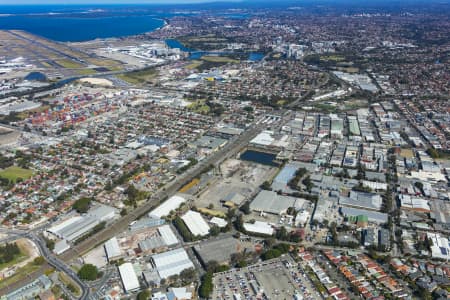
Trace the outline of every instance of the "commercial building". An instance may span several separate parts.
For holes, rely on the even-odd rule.
[[[177,244],[178,244],[178,240],[176,236],[169,225],[164,225],[160,227],[159,226],[158,231],[163,241],[166,246],[171,246]]]
[[[443,237],[438,233],[434,233],[428,232],[427,234],[427,238],[432,241],[432,245],[430,246],[432,257],[441,259],[448,260],[450,259],[450,243],[448,239],[449,238]]]
[[[292,197],[280,195],[273,191],[262,190],[255,198],[250,205],[250,209],[254,211],[260,212],[264,212],[278,215],[285,214],[289,207],[294,207],[301,208],[302,204],[302,200]]]
[[[151,300],[188,300],[193,299],[193,293],[186,288],[182,287],[184,288],[169,288],[167,293],[159,292],[153,294]]]
[[[210,222],[210,224],[217,226],[220,228],[223,228],[227,226],[228,224],[228,223],[225,219],[217,217],[213,217],[209,222]]]
[[[177,249],[154,255],[150,258],[154,267],[157,271],[160,278],[165,279],[173,275],[180,274],[184,269],[194,268],[194,265],[190,259],[186,251],[182,248]]]
[[[0,297],[1,300],[24,300],[33,299],[43,292],[51,288],[52,283],[48,277],[44,275],[42,275],[32,282],[4,296]]]
[[[180,205],[186,202],[187,200],[183,197],[178,195],[174,195],[160,205],[148,214],[150,218],[156,219],[160,219],[169,215],[171,211],[173,211],[180,207]]]
[[[129,230],[132,231],[136,231],[144,229],[146,229],[163,225],[165,223],[164,219],[159,219],[147,218],[145,217],[133,222],[129,225]]]
[[[294,177],[297,170],[298,170],[298,166],[296,164],[290,163],[285,166],[279,173],[275,178],[272,183],[272,190],[277,191],[281,191],[287,193],[291,191],[290,187],[288,185],[289,181]]]
[[[92,209],[85,215],[80,216],[80,215],[73,216],[59,224],[50,227],[47,231],[57,237],[64,240],[71,242],[76,240],[86,234],[90,231],[96,226],[102,222],[109,220],[114,218],[116,213],[116,209],[105,205],[99,205]]]
[[[148,253],[154,251],[155,249],[162,250],[174,245],[178,244],[178,240],[174,233],[169,225],[163,225],[157,229],[157,234],[153,234],[152,236],[145,239],[137,243],[140,249],[144,253]]]
[[[388,215],[385,213],[378,212],[355,208],[347,207],[342,207],[341,206],[340,211],[344,217],[350,217],[367,216],[369,222],[380,224],[382,224],[387,223],[388,219]]]
[[[122,251],[116,237],[113,237],[104,244],[104,247],[107,258],[109,262],[113,261],[122,257]]]
[[[210,227],[207,223],[203,218],[200,213],[189,210],[188,212],[181,217],[184,222],[193,235],[198,236],[204,236],[209,234]]]
[[[266,222],[258,221],[253,222],[255,223],[244,223],[243,225],[245,230],[248,232],[266,235],[272,235],[274,232],[274,230],[270,224]]]
[[[140,286],[138,278],[132,264],[130,263],[125,263],[119,266],[119,271],[121,279],[123,284],[124,290],[126,293],[130,293],[138,291],[140,288]]]
[[[401,209],[418,212],[421,213],[427,213],[431,212],[431,209],[428,200],[416,197],[412,197],[408,195],[404,195],[402,194],[398,196],[401,204]]]
[[[367,193],[363,192],[351,191],[349,197],[339,197],[339,204],[345,206],[364,209],[368,210],[379,211],[382,206],[382,199],[380,195],[375,193]]]
[[[229,237],[206,241],[193,247],[201,263],[205,266],[211,261],[215,261],[221,264],[228,264],[229,261],[232,254],[243,251],[242,246],[237,239],[230,236]]]

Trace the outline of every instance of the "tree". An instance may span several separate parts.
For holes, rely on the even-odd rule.
[[[85,213],[89,210],[91,201],[92,201],[92,198],[84,197],[82,198],[81,198],[74,203],[72,207],[79,213]]]
[[[246,232],[243,224],[244,224],[243,218],[241,214],[239,214],[234,222],[234,226],[236,230],[244,233]]]
[[[209,261],[208,262],[206,265],[206,270],[209,272],[214,272],[219,265],[219,263],[217,261],[213,260]]]
[[[310,176],[308,176],[304,178],[302,182],[306,187],[307,191],[311,191],[311,190],[313,186],[313,184],[310,178]]]
[[[253,112],[254,110],[254,108],[250,106],[247,106],[243,108],[243,110],[249,113]]]
[[[215,225],[211,227],[209,231],[209,233],[211,236],[215,236],[219,235],[220,231],[221,232],[220,228],[216,225]]]
[[[182,237],[185,242],[191,242],[195,240],[196,238],[189,230],[182,219],[178,216],[176,216],[173,221],[173,223],[176,228]]]
[[[212,292],[213,288],[213,273],[211,272],[207,272],[202,278],[201,284],[199,288],[199,293],[200,297],[204,298],[208,298]]]
[[[262,254],[261,257],[262,260],[267,260],[279,257],[283,254],[278,250],[276,249],[270,249]]]
[[[422,191],[423,191],[423,183],[418,181],[414,183],[414,186]]]
[[[92,281],[97,279],[99,274],[97,267],[91,264],[84,264],[80,269],[77,274],[79,278],[83,280]]]
[[[276,238],[280,240],[287,240],[288,238],[288,233],[285,227],[283,225],[281,228],[277,230],[276,234]]]
[[[54,241],[50,239],[44,238],[46,243],[46,247],[50,250],[52,250],[50,251],[54,250],[55,245],[55,241]]]
[[[136,299],[139,300],[148,300],[150,298],[150,294],[148,290],[144,290],[140,292],[139,292]]]
[[[436,159],[440,157],[439,153],[436,149],[432,148],[429,148],[427,151],[427,152],[432,158]]]
[[[5,263],[7,263],[13,261],[15,257],[21,253],[20,249],[17,245],[16,243],[7,243],[3,246],[0,246],[0,264]]]
[[[271,185],[269,181],[264,181],[262,185],[261,184],[261,189],[266,190],[271,190]]]
[[[196,276],[196,273],[194,268],[189,268],[184,270],[180,273],[179,279],[180,278],[181,280],[183,285],[187,285],[195,280]]]
[[[36,265],[43,265],[45,262],[45,260],[43,256],[39,256],[35,258],[33,262]]]
[[[247,215],[250,214],[251,210],[250,209],[250,203],[251,202],[247,201],[240,207],[240,209],[243,213]]]
[[[226,215],[227,220],[232,220],[235,215],[235,211],[236,212],[234,208],[229,208],[227,212]]]

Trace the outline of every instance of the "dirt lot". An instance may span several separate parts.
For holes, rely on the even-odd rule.
[[[242,202],[253,197],[253,196],[263,182],[272,178],[276,173],[278,169],[274,167],[252,163],[234,159],[231,159],[224,162],[220,168],[222,175],[218,175],[211,178],[206,189],[203,190],[195,201],[195,205],[198,207],[207,207],[212,204],[215,210],[225,211],[228,209],[220,202],[231,193],[238,193],[243,196]]]

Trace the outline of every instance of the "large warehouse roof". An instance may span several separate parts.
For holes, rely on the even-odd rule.
[[[159,226],[158,231],[165,245],[170,246],[178,243],[178,239],[177,238],[172,230],[169,225],[164,225],[160,227]]]
[[[77,215],[68,219],[61,223],[51,227],[47,231],[59,237],[68,241],[74,241],[88,232],[101,222],[114,218],[116,209],[105,205],[100,204],[93,208],[86,214],[82,216]]]
[[[284,191],[289,190],[288,184],[290,180],[294,177],[298,167],[296,164],[289,164],[285,166],[275,178],[273,181],[272,185],[272,189],[276,191],[280,190]]]
[[[345,216],[355,216],[364,215],[368,217],[368,221],[370,222],[381,223],[386,223],[388,220],[388,215],[385,213],[378,212],[374,211],[369,211],[367,210],[348,207],[341,207],[340,209],[341,213]]]
[[[171,197],[166,201],[164,202],[155,209],[149,213],[149,217],[158,219],[169,215],[172,210],[176,210],[182,203],[186,202],[186,199],[180,196],[176,195]]]
[[[131,263],[125,263],[119,266],[119,271],[123,284],[125,292],[132,292],[137,290],[141,287],[140,286],[137,276]]]
[[[48,231],[54,234],[60,238],[63,238],[69,241],[73,241],[80,237],[92,229],[101,222],[98,219],[91,216],[85,216],[83,217],[76,217],[68,220],[60,224],[50,228]]]
[[[186,225],[193,235],[199,236],[203,236],[209,234],[209,226],[203,218],[200,213],[189,210],[186,214],[182,216],[182,219]]]
[[[272,235],[274,232],[274,230],[271,225],[266,222],[257,221],[254,223],[244,223],[243,225],[246,231],[256,233],[268,235]]]
[[[275,192],[271,191],[262,190],[255,198],[250,205],[250,209],[256,211],[260,212],[264,212],[276,214],[281,214],[285,212],[289,207],[296,207],[304,202],[300,200],[297,205],[297,199],[293,197],[279,195]]]
[[[119,245],[118,241],[116,237],[113,237],[104,244],[105,251],[107,256],[108,260],[111,260],[118,257],[122,255],[122,252]]]
[[[171,276],[176,274],[180,274],[184,269],[194,268],[193,264],[185,250],[182,247],[177,249],[173,250],[152,256],[152,259],[160,277],[163,278],[167,278]]]
[[[220,264],[224,263],[228,263],[232,254],[243,251],[243,249],[238,240],[230,236],[229,237],[206,241],[193,247],[199,256],[201,261],[205,265],[211,261],[216,261]]]

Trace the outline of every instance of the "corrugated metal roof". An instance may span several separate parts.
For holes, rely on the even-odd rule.
[[[167,278],[173,275],[181,273],[184,269],[195,268],[187,253],[182,247],[177,249],[173,250],[152,256],[152,259],[160,277],[163,278]]]
[[[186,214],[182,216],[182,219],[186,225],[193,235],[203,236],[209,234],[209,226],[203,218],[200,213],[189,210]]]
[[[140,288],[140,285],[137,276],[131,263],[125,263],[119,266],[119,272],[126,292],[133,291],[134,291]]]
[[[170,214],[171,211],[177,209],[182,203],[186,202],[186,199],[180,196],[176,195],[171,197],[166,201],[160,205],[155,209],[149,213],[149,217],[156,218],[161,218],[166,216]]]
[[[176,236],[172,230],[169,225],[164,225],[158,228],[159,235],[160,234],[163,241],[164,241],[165,245],[169,246],[174,245],[178,243],[178,240]]]

